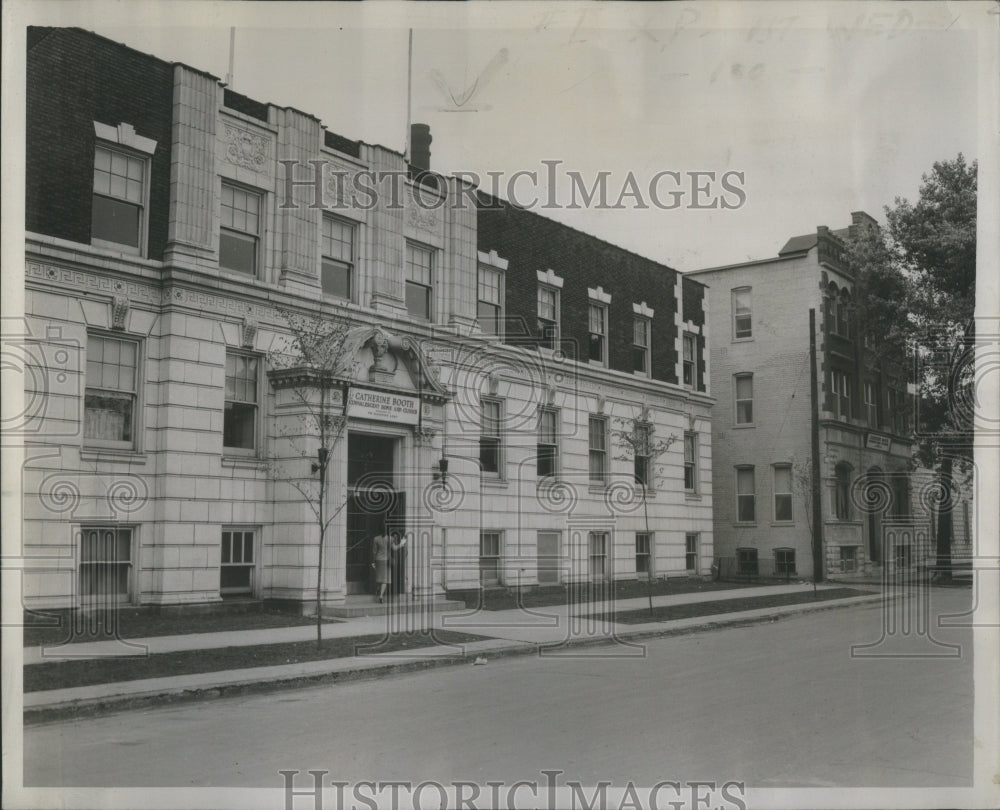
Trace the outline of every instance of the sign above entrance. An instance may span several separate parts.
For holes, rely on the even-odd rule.
[[[868,433],[867,438],[867,445],[869,448],[888,452],[891,447],[891,440],[887,437],[883,435],[872,433]]]
[[[352,417],[405,424],[417,424],[419,420],[419,398],[356,387],[350,387],[347,408],[347,417]]]

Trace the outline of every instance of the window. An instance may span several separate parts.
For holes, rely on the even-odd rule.
[[[78,572],[78,582],[79,596],[86,600],[118,603],[127,602],[131,600],[132,540],[132,529],[115,526],[93,526],[80,528],[80,562]]]
[[[752,337],[752,299],[750,286],[733,290],[732,297],[734,339],[745,339]]]
[[[892,515],[896,518],[907,518],[911,515],[909,477],[904,474],[898,474],[892,478]]]
[[[548,408],[542,408],[539,413],[537,445],[537,475],[539,478],[557,475],[558,451],[558,433],[559,413],[556,409]]]
[[[792,507],[792,466],[787,464],[781,464],[773,466],[774,488],[774,521],[779,522],[789,522],[793,520]]]
[[[845,301],[839,301],[836,306],[837,316],[837,333],[844,338],[850,338],[850,323],[849,304]]]
[[[863,385],[864,406],[867,423],[872,427],[877,427],[878,423],[877,416],[877,401],[875,384],[870,381],[866,381]]]
[[[145,225],[146,183],[147,160],[99,143],[95,148],[93,184],[91,238],[94,244],[102,244],[128,248],[129,252],[142,253]]]
[[[480,462],[482,472],[501,477],[502,469],[502,404],[499,400],[483,398],[481,404]]]
[[[687,533],[685,536],[685,567],[687,571],[697,573],[698,569],[698,545],[699,537],[698,533]]]
[[[645,574],[649,575],[651,572],[651,535],[648,533],[639,533],[637,532],[635,536],[635,565],[637,574]]]
[[[227,352],[226,359],[225,405],[223,430],[224,434],[224,451],[240,454],[251,454],[256,448],[257,403],[258,399],[258,358],[234,352]]]
[[[643,317],[636,317],[633,323],[633,369],[635,373],[650,375],[650,319]]]
[[[911,546],[907,544],[903,545],[898,545],[894,546],[894,550],[895,568],[906,568],[910,567],[911,561]]]
[[[560,582],[560,536],[558,532],[540,531],[537,536],[537,580],[539,584],[556,584]]]
[[[480,579],[480,584],[484,586],[498,585],[500,580],[500,554],[502,533],[498,531],[482,531],[480,537],[480,555],[479,559]]]
[[[896,388],[888,388],[888,410],[889,416],[886,421],[891,420],[891,430],[898,435],[904,434],[906,430],[906,414],[904,408],[905,400],[901,391]]]
[[[254,532],[250,530],[227,530],[222,530],[220,580],[220,594],[252,594],[254,585]]]
[[[686,387],[693,387],[695,383],[696,373],[695,365],[696,349],[696,336],[686,332],[683,336],[683,385]]]
[[[687,432],[684,436],[684,490],[690,492],[697,492],[697,466],[698,444],[698,437],[697,433]]]
[[[261,198],[260,194],[223,182],[222,195],[219,257],[220,267],[254,276],[257,274],[261,212]]]
[[[843,371],[833,370],[831,373],[831,391],[833,399],[833,411],[836,417],[846,419],[850,418],[851,412],[851,405],[850,382],[849,378]]]
[[[541,285],[538,288],[537,308],[538,312],[538,323],[539,345],[545,348],[554,349],[558,348],[559,342],[559,291],[552,287]]]
[[[755,472],[753,466],[737,467],[737,522],[755,522]]]
[[[417,319],[432,320],[432,300],[434,265],[434,255],[431,249],[407,243],[406,248],[406,267],[405,300],[407,310],[410,316]]]
[[[605,417],[601,416],[590,415],[588,421],[589,431],[589,476],[591,483],[606,483],[608,471],[607,452],[607,421]]]
[[[135,427],[138,367],[138,343],[134,341],[90,334],[88,338],[84,416],[84,445],[123,449],[132,449],[135,445]]]
[[[841,546],[839,550],[840,570],[843,573],[849,573],[856,572],[857,568],[857,548],[853,546]]]
[[[608,311],[607,307],[599,304],[589,303],[589,360],[593,362],[606,365],[607,361],[607,317]]]
[[[609,573],[607,562],[607,532],[589,532],[589,570],[591,578],[606,578]]]
[[[796,574],[795,553],[795,549],[776,549],[774,553],[775,555],[775,574],[779,576],[788,576]]]
[[[735,380],[736,424],[753,424],[754,419],[753,410],[753,374],[737,374]]]
[[[634,456],[634,477],[636,482],[647,489],[652,487],[651,474],[651,426],[647,424],[636,424],[634,428],[633,440],[634,444],[633,450]]]
[[[503,336],[503,325],[504,273],[494,269],[480,266],[478,280],[478,300],[477,317],[482,332],[487,335]]]
[[[852,516],[850,495],[852,467],[845,462],[839,462],[835,468],[835,500],[834,509],[835,517],[839,520],[850,520]]]
[[[756,548],[737,548],[737,569],[739,574],[746,575],[758,575],[758,553]]]
[[[969,501],[962,501],[962,516],[964,535],[963,539],[966,544],[971,544],[972,540],[972,531],[970,515]]]
[[[352,300],[354,293],[355,239],[355,225],[346,221],[331,217],[323,217],[321,284],[323,294],[338,297],[343,299]]]

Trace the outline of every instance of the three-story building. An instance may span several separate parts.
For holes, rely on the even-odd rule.
[[[142,605],[207,604],[238,596],[311,605],[319,571],[323,604],[333,607],[372,594],[371,537],[392,529],[413,534],[396,572],[397,587],[414,599],[429,599],[454,588],[707,573],[713,556],[709,336],[703,285],[653,261],[478,192],[460,179],[429,173],[429,132],[415,126],[411,156],[337,135],[310,114],[240,95],[206,72],[155,58],[80,29],[36,28],[28,36],[26,208],[26,381],[23,553],[36,561],[22,579],[28,607],[75,607],[103,600]],[[307,369],[273,361],[290,336],[290,318],[346,324],[330,415],[343,429],[328,458],[324,504],[331,519],[320,569],[316,500],[318,446],[301,391],[316,382]]]

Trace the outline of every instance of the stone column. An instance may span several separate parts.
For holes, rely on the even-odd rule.
[[[323,187],[322,163],[309,163],[320,159],[321,125],[317,119],[293,109],[276,109],[277,128],[277,233],[276,257],[281,283],[287,287],[293,287],[312,296],[318,295],[319,281],[319,250]],[[281,161],[295,161],[291,165]]]
[[[447,187],[447,202],[443,208],[445,231],[445,254],[448,265],[447,282],[447,323],[461,334],[467,334],[474,329],[477,322],[478,269],[477,234],[477,211],[467,182],[459,178],[451,177],[446,179]]]
[[[364,145],[362,155],[376,179],[369,184],[375,187],[376,200],[369,217],[368,238],[369,276],[372,280],[371,308],[398,317],[404,317],[406,313],[404,294],[404,270],[405,252],[403,195],[406,191],[404,177],[406,167],[401,157],[381,147]]]
[[[192,267],[215,267],[217,263],[213,248],[213,223],[215,182],[216,117],[221,89],[216,78],[179,64],[174,66],[173,117],[171,144],[170,213],[167,244],[164,259],[167,264]]]

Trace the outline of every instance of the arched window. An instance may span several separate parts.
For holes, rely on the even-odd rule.
[[[834,505],[835,517],[839,520],[850,520],[852,516],[850,493],[852,466],[848,463],[843,461],[837,464],[835,468],[835,482]]]

